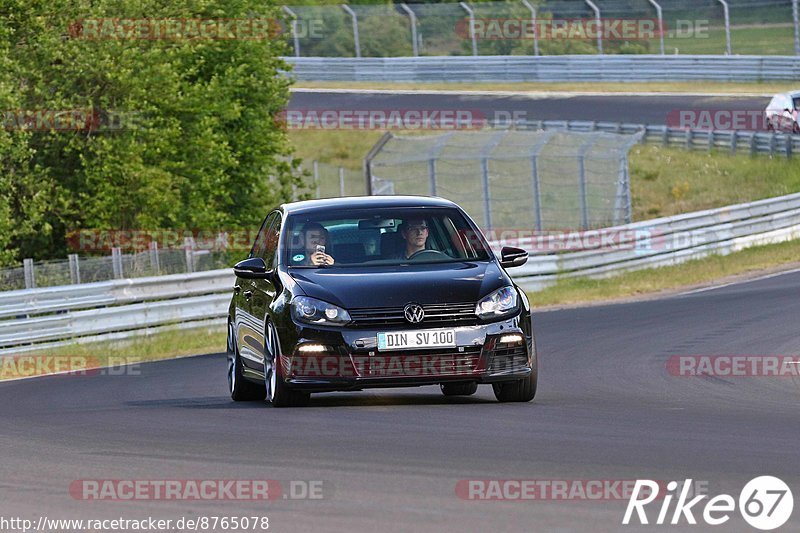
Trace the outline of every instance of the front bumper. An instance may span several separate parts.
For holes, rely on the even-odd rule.
[[[291,353],[285,353],[281,358],[280,376],[289,387],[299,390],[312,391],[356,390],[374,387],[404,387],[463,381],[490,383],[517,380],[530,375],[533,344],[529,328],[522,327],[520,316],[503,321],[486,324],[442,328],[455,330],[456,348],[446,348],[387,351],[377,351],[377,333],[398,328],[321,330],[305,327],[300,328],[298,340]],[[313,347],[317,352],[306,351]]]

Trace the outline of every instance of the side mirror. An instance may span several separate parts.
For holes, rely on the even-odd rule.
[[[502,267],[507,268],[522,266],[527,262],[529,256],[528,252],[522,249],[511,247],[502,247],[500,263]]]
[[[234,272],[237,277],[247,279],[263,279],[269,277],[270,273],[267,269],[266,264],[262,258],[258,257],[244,259],[234,265]]]

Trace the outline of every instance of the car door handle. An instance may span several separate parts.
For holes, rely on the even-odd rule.
[[[252,297],[253,291],[248,290],[243,292],[245,299],[249,299]]]

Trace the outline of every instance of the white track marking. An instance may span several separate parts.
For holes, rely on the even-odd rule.
[[[121,363],[111,366],[100,366],[83,368],[79,370],[70,370],[10,378],[0,379],[0,386],[4,383],[60,375],[85,373],[91,371],[95,371],[113,368],[117,368],[127,366],[161,362],[187,358],[199,357],[203,357],[211,355],[219,355],[219,353],[209,353],[205,354],[192,354],[160,359],[152,359],[144,361],[136,361]],[[26,354],[25,357],[49,357],[46,355],[40,355]],[[1,355],[0,360],[6,357],[16,357],[9,355]],[[57,356],[60,357],[70,357],[68,356]]]
[[[678,296],[690,295],[719,289],[726,287],[745,284],[764,280],[776,277],[800,272],[800,268],[790,270],[772,273],[752,278],[744,279],[702,288],[679,293]]]

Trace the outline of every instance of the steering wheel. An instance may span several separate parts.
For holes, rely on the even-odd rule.
[[[430,256],[443,256],[447,255],[440,251],[431,249],[425,249],[416,252],[409,257],[408,256],[408,260],[416,259],[421,257]]]

